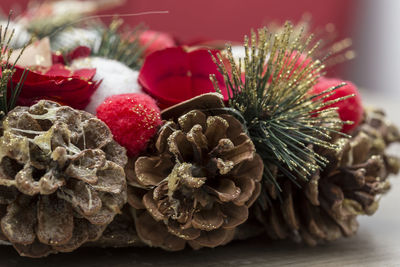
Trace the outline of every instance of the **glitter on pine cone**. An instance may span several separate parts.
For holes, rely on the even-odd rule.
[[[161,120],[160,111],[155,102],[152,98],[144,94],[124,94],[120,95],[115,95],[108,98],[97,108],[97,117],[106,123],[111,130],[116,141],[127,149],[128,155],[135,156],[147,147],[147,143],[153,136],[162,122]]]

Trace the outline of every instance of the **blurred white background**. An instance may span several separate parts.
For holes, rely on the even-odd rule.
[[[375,93],[387,95],[400,98],[400,0],[359,0],[358,7],[356,11],[352,37],[354,42],[354,48],[357,54],[356,59],[347,64],[348,78],[352,80],[359,86]]]

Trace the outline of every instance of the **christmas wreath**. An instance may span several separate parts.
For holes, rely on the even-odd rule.
[[[141,26],[125,30],[117,17],[109,26],[81,19],[101,7],[101,2],[76,2],[77,7],[67,14],[57,11],[69,1],[56,1],[33,7],[17,20],[8,19],[1,22],[0,35],[0,107],[1,111],[0,164],[0,240],[15,247],[21,256],[42,257],[53,253],[70,252],[82,246],[117,247],[152,246],[172,251],[222,246],[233,240],[265,235],[268,239],[292,239],[312,246],[355,234],[358,228],[357,217],[364,214],[371,215],[377,210],[380,196],[390,190],[388,175],[399,172],[400,160],[386,153],[388,146],[400,141],[400,133],[380,109],[364,107],[357,87],[351,82],[327,77],[327,67],[350,56],[348,42],[326,42],[314,39],[311,31],[287,22],[282,27],[262,28],[245,37],[243,46],[179,46],[169,34],[150,31]]]

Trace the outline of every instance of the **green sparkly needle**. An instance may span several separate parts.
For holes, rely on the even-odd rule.
[[[12,14],[12,10],[9,14],[8,21],[4,28],[0,24],[0,67],[1,71],[0,84],[0,119],[4,117],[9,111],[15,107],[18,98],[24,82],[27,76],[28,72],[26,69],[23,72],[20,79],[16,85],[12,83],[12,77],[15,72],[15,66],[24,51],[26,47],[30,42],[23,47],[17,58],[14,62],[10,62],[10,58],[13,51],[11,47],[11,41],[15,32],[14,28],[10,33],[9,25]]]
[[[335,107],[326,107],[335,102],[343,100],[351,96],[342,97],[332,101],[322,102],[328,97],[335,93],[336,89],[344,85],[339,85],[314,96],[308,93],[323,73],[324,65],[321,61],[315,58],[314,54],[318,47],[318,43],[311,45],[314,36],[310,35],[305,38],[302,31],[294,34],[292,24],[286,23],[282,32],[274,34],[269,33],[266,28],[260,29],[257,34],[252,32],[250,40],[246,37],[244,42],[245,52],[245,57],[235,61],[229,44],[227,47],[226,57],[229,63],[223,60],[223,56],[219,55],[213,58],[224,78],[229,98],[229,107],[240,112],[245,121],[245,126],[256,147],[256,151],[262,158],[264,162],[264,182],[271,183],[280,190],[280,186],[274,174],[276,166],[281,176],[286,177],[299,186],[299,179],[306,180],[318,169],[322,168],[329,162],[326,158],[315,152],[311,147],[315,146],[330,149],[337,149],[336,145],[331,143],[330,139],[332,134],[339,134],[343,124],[349,123],[340,120]],[[220,92],[215,76],[211,76],[215,89]]]

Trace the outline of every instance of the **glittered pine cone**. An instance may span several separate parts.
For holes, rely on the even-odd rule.
[[[209,105],[213,100],[222,105],[220,98],[214,94],[208,94],[191,100],[163,113],[164,118],[172,119],[164,124],[155,138],[154,150],[147,155],[138,158],[127,172],[128,188],[128,203],[132,206],[138,235],[146,243],[151,246],[161,247],[167,250],[175,251],[183,249],[187,243],[194,248],[207,247],[214,247],[225,244],[233,238],[237,226],[245,222],[248,217],[248,208],[254,203],[260,192],[260,182],[263,170],[263,165],[261,159],[255,152],[254,145],[250,139],[243,131],[241,124],[236,119],[229,115],[209,115],[199,110],[186,111],[191,108],[203,108],[206,101]]]
[[[318,149],[314,149],[320,154],[326,157],[330,162],[322,172],[316,171],[308,183],[303,183],[301,188],[295,187],[288,181],[282,183],[281,201],[277,197],[277,193],[273,186],[265,186],[271,201],[262,203],[254,208],[254,214],[265,227],[267,234],[274,239],[282,239],[291,237],[298,241],[303,241],[312,246],[322,242],[334,240],[344,236],[350,236],[356,233],[358,226],[356,219],[358,215],[372,215],[378,207],[378,196],[389,189],[390,185],[386,178],[390,174],[399,172],[400,160],[385,153],[388,144],[400,141],[400,136],[398,130],[393,124],[386,120],[383,112],[378,110],[366,110],[363,121],[350,139],[336,137],[332,140],[340,146],[337,151]]]
[[[0,139],[0,210],[2,238],[12,244],[22,256],[38,257],[45,256],[51,253],[72,251],[86,242],[98,239],[106,227],[126,202],[126,183],[124,169],[127,159],[125,150],[113,140],[111,132],[105,124],[90,114],[49,101],[41,101],[30,107],[18,107],[8,113],[3,122],[3,134]]]

